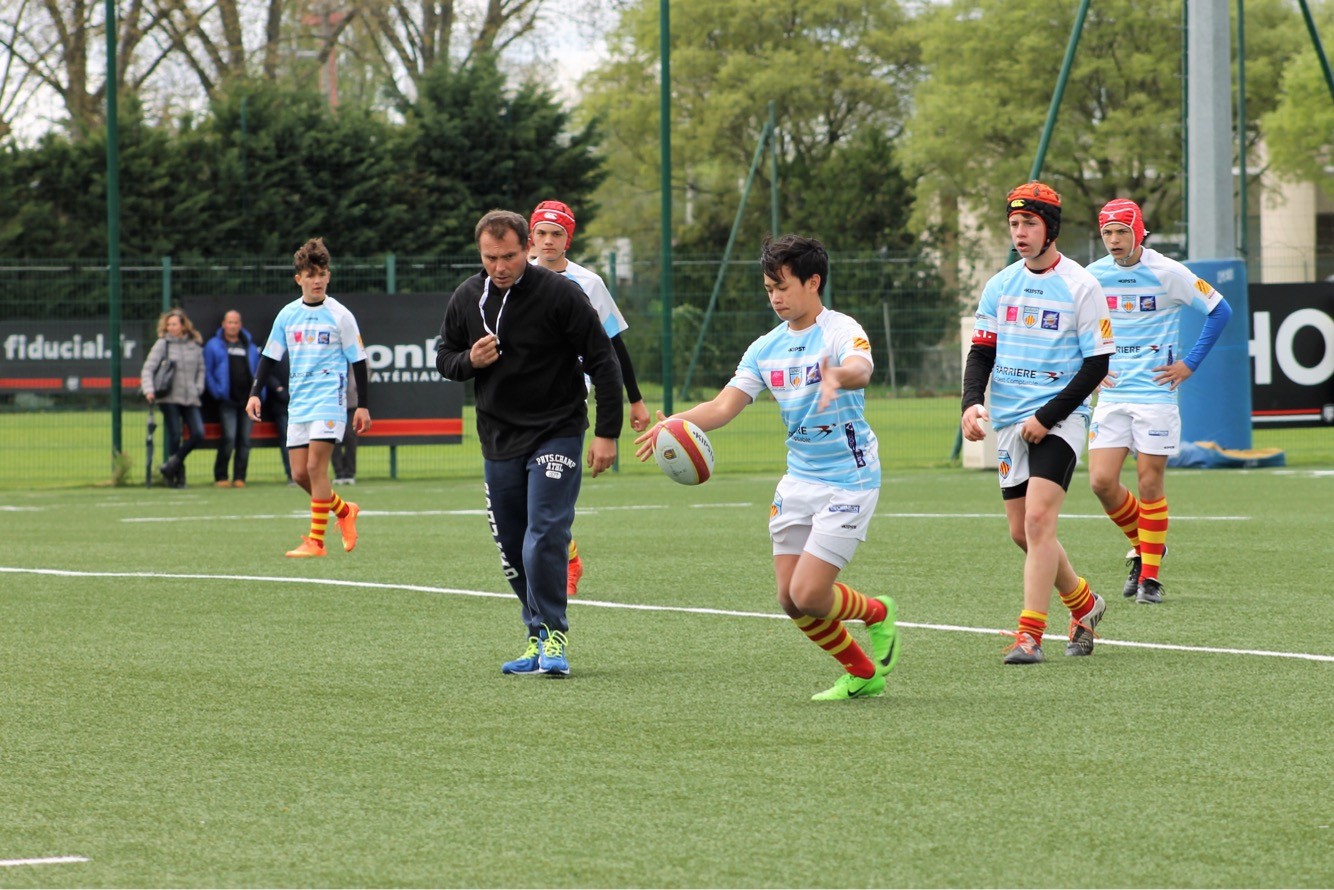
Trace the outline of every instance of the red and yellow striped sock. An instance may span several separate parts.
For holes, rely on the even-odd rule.
[[[572,537],[568,549],[568,561],[573,561],[579,557],[577,543]]]
[[[311,522],[309,538],[316,543],[323,545],[332,501],[322,501],[311,498]]]
[[[1140,506],[1138,527],[1142,560],[1141,579],[1157,579],[1165,546],[1165,541],[1168,525],[1168,506],[1166,496],[1154,502],[1141,502]]]
[[[853,620],[871,624],[885,620],[887,610],[884,603],[866,596],[844,584],[836,582],[833,586],[833,605],[830,612],[824,617],[831,620],[844,621]]]
[[[1092,592],[1086,580],[1079,576],[1076,588],[1068,593],[1060,593],[1061,602],[1068,608],[1075,619],[1082,619],[1093,608],[1094,602]]]
[[[350,509],[346,502],[337,495],[337,493],[331,493],[330,511],[340,519],[346,517],[350,511]]]
[[[849,673],[862,678],[869,678],[875,675],[875,666],[853,639],[850,633],[840,621],[824,619],[808,616],[792,619],[799,629],[813,642],[840,662]]]
[[[1028,610],[1022,610],[1018,622],[1018,633],[1027,633],[1031,635],[1037,645],[1041,645],[1042,639],[1047,622],[1047,613]]]
[[[1132,545],[1138,550],[1141,543],[1139,535],[1139,521],[1141,505],[1133,493],[1127,489],[1125,499],[1121,505],[1113,510],[1107,512],[1107,514],[1126,536]]]

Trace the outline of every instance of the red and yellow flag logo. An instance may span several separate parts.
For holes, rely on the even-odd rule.
[[[870,351],[870,345],[868,339],[861,337],[854,337],[853,342],[853,348],[857,350]]]
[[[1112,326],[1109,319],[1100,319],[1100,332],[1103,339],[1112,339]]]

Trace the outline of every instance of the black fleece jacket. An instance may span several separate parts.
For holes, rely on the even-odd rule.
[[[585,294],[571,279],[538,266],[529,266],[507,293],[490,289],[485,306],[485,327],[479,305],[487,278],[484,271],[464,281],[454,292],[445,311],[435,365],[443,376],[454,381],[474,380],[478,432],[483,454],[489,460],[506,460],[529,455],[537,445],[548,438],[581,435],[588,427],[587,392],[583,376],[586,371],[594,383],[597,412],[595,436],[619,439],[623,423],[622,376],[612,346]],[[497,363],[475,370],[469,359],[470,346],[487,333],[487,327],[497,335],[500,353]]]

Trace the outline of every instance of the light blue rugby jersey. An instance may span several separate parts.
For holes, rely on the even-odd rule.
[[[787,433],[788,473],[793,477],[849,490],[869,490],[880,486],[880,474],[877,439],[864,418],[865,403],[863,390],[840,390],[824,412],[818,411],[821,359],[827,357],[830,365],[841,365],[847,356],[854,353],[872,363],[870,345],[862,326],[851,317],[825,307],[810,327],[798,333],[784,323],[748,346],[729,385],[743,391],[753,400],[764,388],[770,391],[778,404]]]
[[[1114,352],[1114,345],[1106,305],[1096,279],[1080,264],[1062,255],[1054,267],[1042,273],[1032,273],[1021,259],[992,277],[984,288],[976,316],[973,343],[995,344],[996,360],[991,379],[991,415],[994,428],[1002,428],[1027,419],[1065,387],[1087,357]],[[1075,412],[1086,418],[1092,413],[1087,399]]]
[[[1145,247],[1139,262],[1129,267],[1118,266],[1110,255],[1100,259],[1088,266],[1102,287],[1116,339],[1116,350],[1109,369],[1118,373],[1114,387],[1103,389],[1099,397],[1100,403],[1176,403],[1180,394],[1168,385],[1155,383],[1152,369],[1184,358],[1188,351],[1179,341],[1182,308],[1190,307],[1207,315],[1218,305],[1223,296],[1179,262]]]
[[[345,421],[347,417],[346,398],[348,364],[365,359],[366,354],[355,318],[347,308],[327,295],[319,306],[308,306],[300,298],[282,308],[276,318],[263,353],[277,362],[286,354],[290,354],[289,423],[307,423],[315,421]]]

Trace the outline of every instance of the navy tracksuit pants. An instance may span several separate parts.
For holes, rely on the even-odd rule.
[[[484,471],[489,525],[500,552],[503,573],[522,604],[522,619],[529,636],[537,637],[542,624],[553,630],[568,631],[566,582],[571,529],[582,478],[582,436],[548,439],[527,456],[506,460],[484,460]]]

